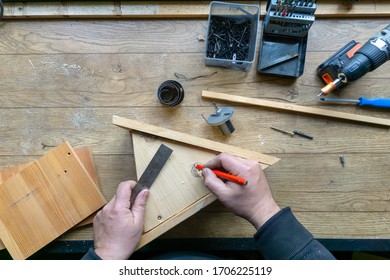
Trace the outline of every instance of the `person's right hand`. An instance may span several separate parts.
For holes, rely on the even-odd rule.
[[[210,190],[221,202],[235,214],[246,219],[257,229],[258,229],[270,218],[277,213],[280,209],[273,198],[271,191],[262,168],[258,162],[237,157],[224,153],[217,156],[213,159],[205,164],[206,168],[202,171],[205,179],[205,184]],[[229,181],[224,182],[215,175],[210,169],[217,169],[226,171],[231,174],[245,178],[248,182],[247,186],[243,186]]]

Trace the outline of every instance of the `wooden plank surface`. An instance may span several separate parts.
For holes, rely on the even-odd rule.
[[[344,120],[353,122],[357,122],[365,124],[378,125],[389,127],[390,125],[390,119],[384,119],[347,113],[340,112],[329,110],[322,109],[305,106],[297,105],[285,102],[279,102],[256,98],[249,98],[244,96],[236,95],[231,95],[222,93],[207,91],[202,91],[202,97],[208,99],[216,101],[220,101],[228,103],[234,103],[246,106],[254,106],[273,109],[290,112],[297,113],[307,114],[324,117],[325,118],[334,118],[340,120]]]
[[[390,157],[388,147],[390,130],[386,128],[362,125],[330,119],[243,106],[234,106],[235,112],[232,121],[237,130],[229,137],[224,137],[218,129],[209,126],[202,117],[214,112],[211,102],[201,99],[202,90],[244,95],[253,98],[259,98],[374,117],[390,119],[390,111],[320,103],[316,95],[323,85],[316,75],[316,67],[350,40],[364,42],[389,22],[387,18],[368,17],[363,19],[344,18],[318,19],[310,29],[304,75],[297,79],[286,79],[272,76],[258,75],[254,69],[247,73],[223,68],[206,67],[204,63],[204,43],[197,40],[199,34],[206,35],[207,19],[185,20],[54,20],[50,21],[8,20],[0,25],[2,37],[0,44],[0,74],[2,78],[0,85],[0,132],[2,139],[0,146],[0,169],[34,160],[66,139],[74,146],[89,146],[93,149],[97,171],[103,194],[107,200],[113,196],[119,181],[137,178],[133,147],[129,132],[112,124],[112,116],[116,115],[230,145],[274,156],[282,159],[265,171],[277,202],[282,206],[290,206],[301,222],[311,230],[317,238],[390,238],[388,215],[390,208],[388,176]],[[218,202],[214,202],[187,220],[167,232],[163,237],[251,237],[254,231],[251,225],[233,216]],[[390,97],[388,82],[390,75],[390,63],[388,62],[342,90],[338,95],[343,98],[374,97]],[[180,81],[186,91],[184,101],[178,108],[172,109],[161,106],[156,97],[157,87],[168,78]],[[68,240],[92,239],[92,227],[88,226],[67,233],[60,238]],[[273,130],[269,126],[301,130],[315,136],[314,140],[288,136]],[[189,81],[174,76],[177,72],[189,78],[204,75],[210,76]],[[345,157],[345,167],[340,166],[339,155]]]
[[[0,187],[0,236],[8,251],[14,259],[25,259],[83,220],[104,205],[106,201],[71,147],[65,142],[54,149],[44,156],[30,164],[21,171],[4,182]]]
[[[93,158],[91,149],[88,147],[75,147],[74,151],[78,157],[96,185],[100,188],[100,186]],[[0,185],[5,181],[21,171],[26,167],[30,165],[33,162],[27,162],[29,163],[24,163],[16,166],[12,166],[0,171]],[[95,213],[94,213],[76,225],[77,226],[84,226],[92,223]],[[5,246],[0,239],[0,250],[5,249]]]
[[[139,248],[145,245],[208,205],[216,199],[204,185],[201,178],[194,177],[191,172],[191,168],[194,162],[206,162],[212,158],[217,154],[210,151],[205,151],[195,147],[184,145],[179,142],[171,141],[161,138],[152,137],[133,130],[132,136],[137,174],[139,179],[161,144],[167,145],[173,152],[168,161],[163,168],[150,189],[150,196],[146,207],[144,231],[140,241]]]
[[[148,134],[158,137],[171,140],[180,143],[201,149],[218,152],[218,153],[227,152],[234,155],[249,159],[256,160],[261,163],[264,169],[269,166],[276,163],[279,159],[275,157],[236,147],[205,139],[180,132],[159,127],[136,121],[129,119],[124,118],[117,116],[113,116],[113,123],[123,128]]]
[[[41,19],[56,18],[98,18],[115,19],[119,17],[124,18],[151,18],[155,19],[192,18],[207,18],[209,13],[209,6],[211,1],[105,1],[93,1],[41,2],[37,1],[31,2],[16,2],[4,2],[5,9],[4,14],[4,19],[16,19],[37,18]],[[342,16],[347,17],[386,17],[390,15],[389,1],[385,0],[340,1],[330,0],[319,0],[316,13],[316,17],[323,18],[333,18]],[[247,1],[237,0],[230,2],[242,4],[260,4],[261,10],[261,16],[265,16],[267,1]]]
[[[147,232],[165,222],[184,209],[210,193],[203,183],[201,178],[194,177],[191,173],[191,167],[196,162],[204,162],[213,158],[216,154],[209,151],[203,151],[195,147],[189,147],[173,141],[168,141],[164,139],[141,135],[136,130],[132,134],[134,148],[137,177],[139,179],[146,168],[161,144],[168,146],[173,152],[168,161],[163,168],[150,190],[151,194],[147,206],[144,231]]]

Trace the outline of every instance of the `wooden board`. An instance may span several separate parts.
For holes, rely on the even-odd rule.
[[[222,93],[207,91],[202,91],[202,97],[204,98],[222,101],[232,102],[234,103],[268,108],[277,109],[285,111],[302,113],[307,114],[329,118],[351,121],[384,126],[390,127],[390,119],[384,119],[361,115],[352,114],[322,109],[285,103],[247,97],[235,95],[231,95]]]
[[[275,157],[233,146],[202,138],[191,135],[168,129],[151,125],[137,121],[124,118],[117,116],[113,116],[113,123],[121,127],[142,132],[167,139],[173,140],[178,142],[196,147],[199,149],[205,149],[209,151],[226,152],[238,156],[245,158],[249,158],[259,161],[263,169],[279,161],[279,158]]]
[[[210,1],[74,1],[58,2],[54,1],[46,2],[18,2],[4,3],[4,18],[66,18],[113,18],[117,19],[118,17],[127,18],[155,18],[164,19],[187,18],[208,18]],[[388,1],[374,0],[350,1],[342,1],[323,0],[318,3],[316,16],[321,18],[334,17],[365,17],[369,16],[384,17],[390,15],[390,9]],[[261,16],[265,16],[267,1],[245,1],[237,0],[231,2],[242,4],[260,4],[261,10]]]
[[[25,259],[31,255],[103,206],[106,202],[104,197],[69,144],[65,142],[60,145],[38,160],[34,162],[6,181],[0,187],[0,237],[9,252],[14,259]]]
[[[77,148],[77,146],[74,150],[77,156],[88,173],[91,177],[94,182],[98,187],[101,192],[101,188],[98,177],[92,152],[90,148],[88,147],[83,147]],[[75,227],[79,227],[84,226],[90,224],[92,224],[94,218],[96,214],[96,212],[95,212],[79,223],[75,225]]]
[[[92,155],[91,149],[88,147],[75,147],[74,150],[78,157],[97,186],[100,188],[99,180],[97,175],[94,161]],[[15,166],[12,166],[6,169],[0,171],[0,185],[7,180],[13,176],[21,171],[33,162],[29,162]],[[94,213],[76,225],[76,227],[91,224],[96,213]],[[0,239],[0,251],[6,248]]]
[[[266,168],[277,162],[278,158],[264,155],[250,151],[219,143],[178,132],[150,125],[127,119],[114,116],[113,123],[119,126],[132,130],[133,145],[137,174],[139,179],[161,144],[165,144],[174,151],[165,165],[151,188],[151,194],[147,203],[144,230],[138,249],[191,216],[215,200],[216,198],[204,185],[202,178],[196,177],[191,173],[191,168],[195,162],[199,162],[204,163],[211,159],[220,152],[230,152],[235,155],[256,160],[261,161],[262,167]],[[140,135],[140,131],[148,135]]]
[[[196,212],[203,208],[216,199],[204,185],[202,178],[194,177],[191,173],[191,167],[196,162],[205,162],[213,158],[217,154],[207,151],[203,151],[191,146],[183,146],[182,144],[142,135],[133,131],[132,136],[133,141],[137,174],[137,178],[141,178],[140,177],[160,145],[165,144],[174,151],[153,184],[150,190],[151,193],[148,200],[145,217],[144,231],[139,248],[179,223],[183,219],[179,219],[174,218],[179,214],[183,214],[188,207],[196,204],[201,201],[201,205],[196,208]]]

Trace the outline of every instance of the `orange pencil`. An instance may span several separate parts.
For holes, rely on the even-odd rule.
[[[247,181],[247,180],[241,177],[230,174],[219,170],[212,169],[212,170],[216,175],[217,177],[231,181],[241,185],[246,186],[248,182]],[[204,168],[203,164],[197,163],[195,164],[195,168],[199,170],[203,170]]]

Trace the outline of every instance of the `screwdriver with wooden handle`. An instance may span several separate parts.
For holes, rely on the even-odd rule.
[[[386,109],[390,109],[390,99],[382,98],[374,98],[372,99],[361,97],[357,100],[353,99],[349,99],[329,98],[320,98],[321,101],[328,102],[334,102],[339,103],[337,102],[344,103],[350,103],[358,105],[360,107],[366,106],[367,107],[379,108]]]

